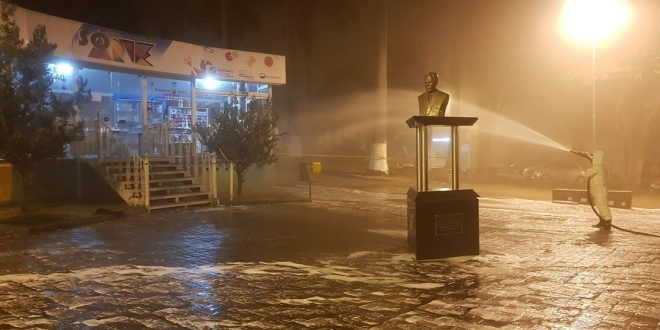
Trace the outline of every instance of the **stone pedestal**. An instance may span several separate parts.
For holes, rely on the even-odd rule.
[[[421,193],[411,188],[408,192],[407,204],[408,226],[408,242],[417,260],[433,259],[467,255],[479,255],[479,216],[478,195],[472,190],[425,191]]]

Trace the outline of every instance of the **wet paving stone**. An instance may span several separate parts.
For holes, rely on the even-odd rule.
[[[511,199],[480,199],[481,255],[415,262],[406,245],[405,205],[401,195],[318,187],[314,202],[228,208],[224,207],[161,212],[57,232],[3,237],[0,244],[0,328],[91,328],[114,329],[132,328],[251,329],[341,328],[426,329],[451,328],[479,329],[502,328],[658,328],[660,324],[660,252],[658,239],[613,230],[610,234],[590,227],[595,218],[588,207]],[[615,222],[640,231],[657,232],[660,227],[660,210],[613,210]]]

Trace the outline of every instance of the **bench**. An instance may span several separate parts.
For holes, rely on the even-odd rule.
[[[552,202],[566,202],[578,204],[589,204],[587,196],[587,190],[579,189],[552,189]],[[632,191],[610,190],[608,193],[609,207],[630,209],[632,206]]]

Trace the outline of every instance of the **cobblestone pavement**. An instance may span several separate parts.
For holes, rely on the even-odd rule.
[[[590,227],[595,218],[588,207],[515,199],[480,199],[481,255],[420,262],[414,261],[406,245],[404,194],[386,194],[336,188],[317,188],[314,202],[163,212],[51,233],[1,238],[0,245],[0,328],[232,328],[279,329],[302,328],[379,328],[428,329],[441,327],[472,328],[660,328],[660,239],[613,230],[610,234]],[[660,209],[619,210],[612,211],[619,226],[660,234]]]

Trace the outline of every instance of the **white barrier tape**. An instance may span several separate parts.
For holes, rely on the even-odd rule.
[[[287,156],[300,157],[310,156],[311,157],[324,157],[347,158],[364,158],[371,159],[371,157],[369,156],[346,155],[335,155],[313,154],[307,154],[287,153],[278,153],[277,155]],[[446,158],[448,157],[429,156],[429,159],[441,159]],[[374,159],[399,159],[401,158],[391,157],[381,157],[377,158]]]
[[[305,154],[285,153],[278,153],[278,155],[290,156],[299,157],[307,156],[318,157],[327,157],[346,158],[371,158],[368,156],[346,155],[332,155],[312,154]]]

